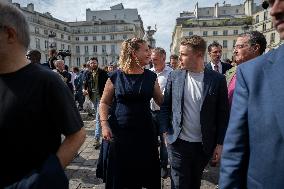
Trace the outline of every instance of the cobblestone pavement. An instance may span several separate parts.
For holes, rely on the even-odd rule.
[[[96,165],[99,155],[99,150],[95,150],[93,145],[94,143],[94,132],[95,134],[94,126],[94,122],[85,114],[81,114],[84,121],[86,132],[87,130],[87,137],[85,142],[80,149],[78,155],[74,159],[71,164],[67,167],[65,171],[70,181],[69,183],[70,189],[85,189],[89,188],[94,189],[104,189],[104,185],[101,179],[96,178],[95,173]],[[216,168],[207,167],[204,172],[203,177],[201,189],[215,189],[218,178],[218,169]],[[162,180],[162,184],[161,188],[170,189],[170,179],[166,179]]]

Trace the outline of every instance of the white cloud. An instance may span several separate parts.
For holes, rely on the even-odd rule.
[[[157,31],[154,36],[156,39],[156,45],[165,48],[169,58],[169,52],[172,35],[176,20],[180,13],[184,11],[193,11],[195,5],[197,0],[192,1],[190,0],[13,0],[13,2],[17,2],[21,4],[21,6],[26,6],[27,3],[35,3],[35,10],[41,12],[50,12],[54,17],[64,21],[68,21],[85,20],[86,9],[89,8],[92,10],[109,10],[111,6],[122,2],[125,8],[137,8],[138,12],[141,16],[143,21],[145,30],[150,26],[154,27],[155,23],[157,26]],[[199,7],[212,6],[218,1],[222,5],[224,1],[218,0],[214,1],[202,0],[198,0]],[[226,3],[230,3],[234,5],[238,4],[243,3],[244,0],[227,0]]]

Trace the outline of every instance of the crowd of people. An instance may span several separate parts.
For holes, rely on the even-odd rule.
[[[100,151],[96,175],[104,180],[106,189],[157,189],[161,187],[161,178],[171,177],[171,189],[200,189],[202,175],[205,167],[208,163],[212,166],[220,166],[219,188],[225,189],[238,188],[284,188],[284,149],[284,129],[283,108],[284,87],[281,83],[284,79],[284,45],[277,49],[264,53],[267,45],[264,35],[257,31],[249,31],[238,36],[234,47],[232,61],[222,62],[222,47],[217,41],[207,46],[204,38],[196,35],[185,37],[180,42],[179,55],[170,55],[170,63],[166,64],[166,52],[162,47],[151,48],[145,40],[135,37],[122,42],[118,66],[111,65],[101,70],[97,57],[92,57],[82,68],[74,67],[69,71],[63,60],[57,58],[57,50],[51,49],[48,63],[40,64],[40,52],[36,50],[27,51],[30,42],[28,25],[24,15],[17,7],[0,1],[0,148],[4,154],[0,156],[0,188],[11,189],[61,189],[68,188],[68,180],[63,169],[70,163],[83,143],[86,135],[79,112],[84,109],[84,103],[90,101],[94,110],[88,113],[95,114],[95,130],[94,147]],[[272,20],[282,40],[284,38],[284,2],[280,0],[269,1]],[[209,63],[204,63],[207,48],[210,59]]]

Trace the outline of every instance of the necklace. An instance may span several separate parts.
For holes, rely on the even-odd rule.
[[[135,61],[135,62],[141,70],[144,70],[144,67],[141,66],[138,60]]]

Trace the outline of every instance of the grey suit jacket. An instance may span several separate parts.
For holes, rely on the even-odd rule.
[[[214,71],[205,68],[204,72],[204,76],[203,103],[200,113],[200,118],[202,135],[202,139],[204,151],[208,154],[212,153],[217,143],[222,145],[228,121],[229,111],[226,81],[224,76]],[[182,129],[183,112],[184,100],[184,88],[187,72],[186,70],[175,70],[170,73],[165,90],[164,95],[164,101],[161,107],[160,114],[160,123],[162,132],[167,132],[167,142],[171,144],[175,142],[179,135]]]
[[[230,119],[227,133],[225,138],[221,163],[221,167],[219,187],[225,189],[259,188],[268,189],[284,188],[284,83],[284,44],[277,49],[255,59],[249,61],[238,66],[237,73],[237,81],[232,106]]]

